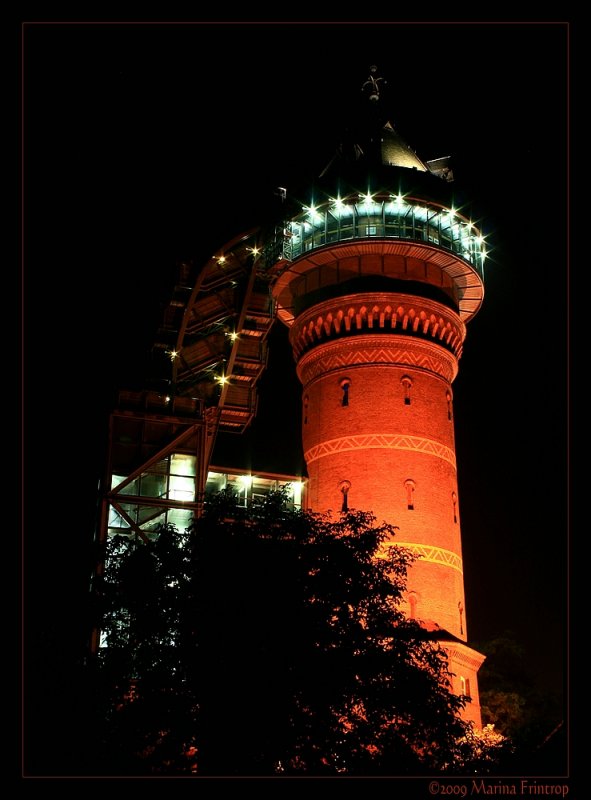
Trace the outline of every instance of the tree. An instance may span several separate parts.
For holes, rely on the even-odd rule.
[[[555,692],[539,689],[534,678],[524,670],[524,647],[513,632],[507,631],[495,638],[479,644],[477,648],[487,656],[479,675],[479,684],[483,723],[494,725],[495,729],[510,737],[515,749],[504,770],[513,774],[525,774],[532,771],[536,774],[558,774],[566,769],[566,743],[563,725],[564,715],[561,699]]]
[[[396,530],[388,524],[377,526],[369,513],[350,511],[335,521],[326,515],[290,510],[282,493],[270,495],[262,505],[249,511],[237,507],[233,496],[223,493],[211,500],[204,515],[185,534],[165,526],[149,544],[119,539],[110,541],[102,592],[105,642],[97,657],[97,715],[101,737],[97,770],[126,774],[269,775],[285,774],[332,775],[424,774],[466,768],[469,727],[457,717],[465,701],[451,693],[447,657],[440,645],[426,640],[419,625],[400,612],[408,567],[415,557],[406,549],[390,545]]]

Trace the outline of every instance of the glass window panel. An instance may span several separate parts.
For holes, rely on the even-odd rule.
[[[174,500],[188,502],[193,502],[195,495],[195,482],[193,478],[181,476],[171,475],[169,485],[169,491],[168,495],[169,499]]]
[[[137,495],[139,491],[139,479],[136,478],[126,486],[118,492],[122,495]],[[112,475],[111,488],[114,489],[126,479],[126,476]]]
[[[235,492],[237,496],[237,505],[244,507],[247,507],[248,493],[251,483],[249,476],[241,476],[227,475],[227,486]]]
[[[140,490],[139,494],[142,496],[157,497],[162,497],[166,496],[166,488],[167,476],[161,474],[145,473],[141,475]]]
[[[295,481],[294,483],[290,484],[293,492],[293,502],[295,507],[299,508],[301,507],[302,491],[302,481]]]
[[[149,529],[154,528],[165,521],[165,509],[160,507],[146,506],[140,506],[138,509],[138,522],[143,529]]]
[[[213,493],[221,491],[226,487],[226,475],[223,473],[212,472],[208,472],[207,480],[206,485],[206,493]]]
[[[108,525],[110,529],[129,529],[129,525],[114,508],[110,505],[109,512]],[[116,532],[115,530],[112,532]]]
[[[184,530],[191,524],[193,516],[193,511],[186,509],[170,509],[168,513],[168,522],[175,525],[180,530]]]
[[[115,489],[124,479],[125,481],[125,476],[112,474],[111,479],[111,489]]]
[[[196,457],[192,455],[176,453],[171,456],[171,462],[170,473],[175,475],[196,476]]]

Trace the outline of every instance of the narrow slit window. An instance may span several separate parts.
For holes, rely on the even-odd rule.
[[[414,510],[414,501],[415,483],[412,479],[407,479],[404,484],[406,489],[407,509],[410,510]]]
[[[453,517],[454,524],[457,524],[458,520],[458,513],[457,496],[455,492],[452,492],[453,515]]]
[[[308,395],[305,395],[304,397],[303,404],[303,408],[304,424],[305,426],[308,422],[308,411],[309,399]]]
[[[349,378],[341,379],[340,386],[343,392],[341,404],[343,407],[349,405],[349,390],[351,382]]]
[[[452,420],[453,415],[452,414],[452,395],[451,393],[448,389],[446,392],[447,408],[447,412],[448,420]]]
[[[464,609],[461,599],[458,603],[459,622],[460,628],[460,634],[463,635],[464,633],[463,623],[463,619]]]
[[[411,394],[412,380],[407,376],[403,376],[401,379],[401,383],[403,387],[404,397],[404,405],[411,405]]]
[[[409,615],[411,619],[417,619],[417,596],[415,592],[411,592],[408,598],[410,609]]]
[[[468,702],[470,702],[472,698],[471,699],[470,686],[470,679],[460,676],[461,695],[465,697]]]
[[[348,499],[348,495],[351,485],[349,481],[345,480],[339,484],[339,488],[342,495],[341,512],[344,513],[349,510]]]

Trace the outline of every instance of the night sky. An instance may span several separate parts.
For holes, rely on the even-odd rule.
[[[278,184],[296,193],[329,162],[370,65],[376,62],[387,81],[391,121],[423,160],[452,155],[457,188],[475,200],[489,244],[484,305],[469,327],[454,396],[469,635],[475,643],[511,630],[526,644],[526,668],[540,687],[559,691],[566,657],[567,509],[567,260],[566,256],[567,100],[567,30],[564,25],[518,24],[259,24],[27,25],[24,31],[24,197],[25,551],[26,627],[34,647],[60,649],[66,658],[77,658],[83,640],[81,620],[89,576],[98,479],[102,474],[108,415],[118,391],[140,379],[179,259],[203,262],[233,236],[261,222]],[[271,335],[269,368],[260,383],[259,417],[245,437],[222,437],[214,461],[284,472],[301,471],[300,393],[285,330],[277,322]]]

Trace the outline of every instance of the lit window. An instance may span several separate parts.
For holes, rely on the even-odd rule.
[[[412,382],[411,378],[405,375],[401,379],[401,383],[403,387],[404,393],[404,405],[411,405],[411,392]]]
[[[448,420],[452,420],[452,395],[450,390],[447,390],[446,392],[447,408]]]
[[[147,472],[141,474],[140,489],[140,496],[157,497],[166,497],[166,487],[167,479],[166,474]]]
[[[185,453],[173,453],[170,459],[170,471],[172,475],[196,475],[196,461],[195,456],[188,455]]]
[[[470,680],[461,676],[460,677],[461,695],[465,697],[468,702],[472,701],[471,700]]]
[[[195,495],[195,481],[193,477],[170,475],[168,498],[171,500],[186,502],[193,502]]]
[[[301,508],[302,500],[302,488],[303,486],[302,481],[296,481],[288,485],[291,490],[293,498],[294,508]]]
[[[174,524],[178,530],[183,531],[191,524],[193,517],[193,512],[188,509],[181,509],[173,508],[168,510],[167,519],[168,523]]]

